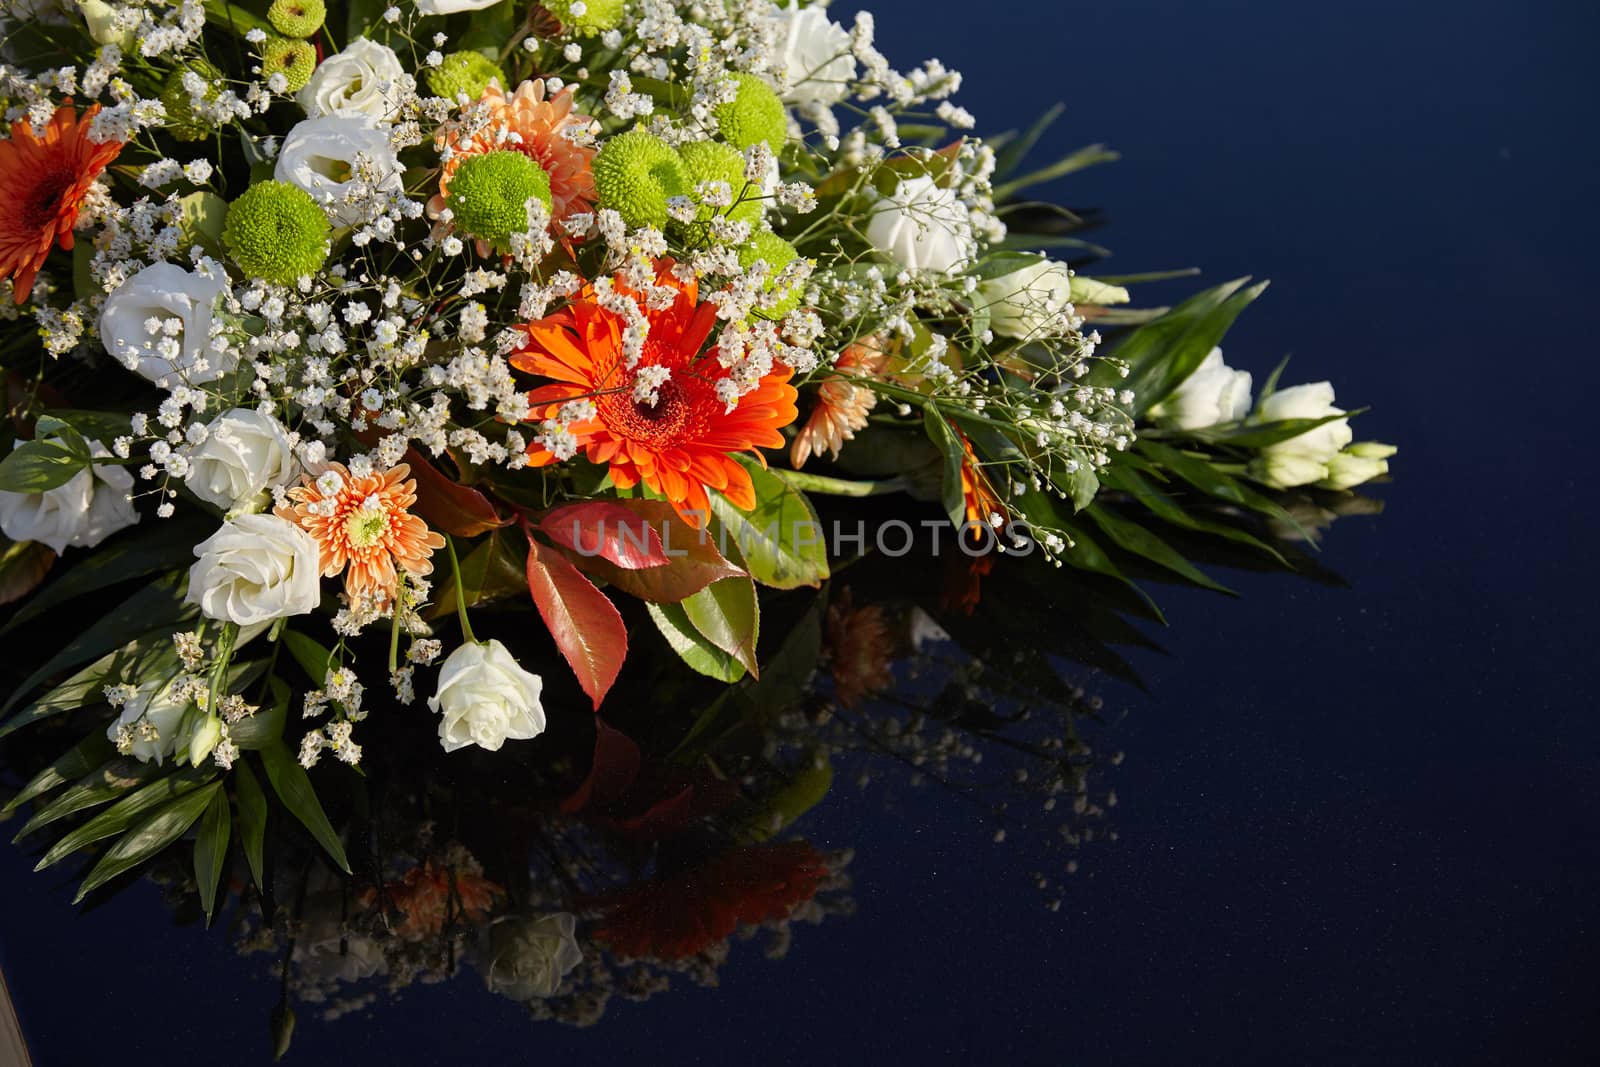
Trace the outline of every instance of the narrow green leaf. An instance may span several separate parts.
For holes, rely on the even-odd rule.
[[[247,760],[241,759],[233,766],[241,843],[254,880],[258,887],[265,889],[264,864],[264,844],[267,815],[267,800],[255,775],[250,769]]]
[[[327,672],[335,666],[333,652],[314,639],[291,629],[286,629],[280,634],[279,639],[311,680],[314,686],[322,686],[325,682]]]
[[[200,768],[184,768],[140,788],[63,837],[41,859],[34,869],[41,870],[51,866],[85,846],[123,832],[146,814],[173,799],[198,789],[216,777],[215,768],[208,766]]]
[[[215,788],[205,809],[195,843],[194,856],[194,870],[208,927],[214,916],[218,883],[224,875],[231,828],[231,820],[226,790]]]
[[[268,779],[274,791],[285,806],[322,846],[340,869],[349,874],[351,870],[342,843],[329,821],[306,772],[295,759],[285,744],[280,740],[265,747],[260,751]]]
[[[1092,166],[1117,161],[1121,154],[1107,148],[1102,144],[1094,144],[1074,151],[1056,162],[1025,175],[1005,182],[995,187],[992,194],[995,203],[1004,203],[1025,189],[1054,180]]]
[[[1071,544],[1061,555],[1062,560],[1069,566],[1115,580],[1128,588],[1140,597],[1152,610],[1161,624],[1166,625],[1166,619],[1155,601],[1120,569],[1093,537],[1075,523],[1065,523],[1064,527],[1071,539]]]
[[[656,626],[672,648],[690,668],[700,673],[727,683],[737,682],[746,672],[744,666],[732,655],[715,646],[695,629],[682,605],[673,603],[647,603],[646,608]]]
[[[1002,178],[1014,171],[1033,150],[1042,136],[1059,118],[1065,111],[1065,103],[1057,102],[1042,114],[1019,136],[1008,136],[1001,146],[997,146],[997,154],[995,162],[995,173]]]
[[[115,746],[103,732],[96,731],[91,733],[78,744],[43,769],[0,809],[0,815],[8,814],[17,808],[74,779],[82,777],[116,756]]]
[[[945,417],[930,403],[924,410],[924,428],[929,439],[939,451],[943,462],[941,489],[941,502],[946,513],[958,528],[966,522],[965,494],[962,481],[962,466],[966,452]]]
[[[1277,521],[1285,523],[1302,533],[1306,533],[1286,510],[1272,499],[1213,467],[1207,460],[1153,440],[1141,438],[1136,445],[1137,450],[1151,460],[1159,470],[1171,474],[1213,498],[1244,507]],[[1314,544],[1314,537],[1307,537]]]
[[[1352,418],[1364,412],[1365,408],[1316,418],[1286,419],[1225,429],[1191,431],[1191,436],[1206,442],[1246,449],[1260,449],[1301,435],[1328,423]]]
[[[81,902],[88,893],[153,856],[180,838],[199,818],[220,788],[220,782],[178,797],[151,815],[112,845],[83,882],[74,900],[74,904]]]
[[[1135,458],[1119,456],[1118,463],[1108,475],[1107,484],[1132,496],[1143,506],[1164,521],[1181,528],[1214,535],[1257,550],[1271,556],[1285,567],[1292,568],[1286,558],[1275,548],[1245,531],[1235,527],[1190,515],[1172,498],[1161,492],[1137,471],[1123,464],[1125,460]]]
[[[49,804],[37,810],[12,840],[18,841],[35,831],[76,813],[113,801],[146,782],[157,773],[157,768],[130,757],[115,757],[91,772],[60,794]]]
[[[1233,596],[1238,595],[1230,589],[1211,579],[1155,534],[1133,521],[1122,517],[1103,506],[1089,508],[1084,512],[1119,548],[1145,559],[1201,587]]]

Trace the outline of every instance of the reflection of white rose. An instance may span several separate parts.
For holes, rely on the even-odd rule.
[[[575,917],[567,913],[554,913],[537,918],[513,917],[499,921],[491,928],[485,982],[491,991],[516,1001],[524,1001],[556,995],[563,979],[583,958],[575,937]]]
[[[309,1002],[325,1002],[340,986],[357,983],[387,971],[387,961],[381,943],[372,937],[352,932],[334,916],[304,922],[296,937],[293,952],[298,994]]]
[[[159,765],[180,746],[179,728],[190,703],[186,693],[182,698],[174,694],[173,680],[164,678],[141,683],[122,707],[121,714],[107,729],[107,737],[115,742],[120,728],[128,726],[133,743],[126,753],[143,762],[155,762]]]
[[[207,617],[247,625],[310,612],[320,604],[319,547],[310,534],[293,522],[270,514],[247,514],[232,519],[194,550],[198,559],[190,571],[187,600],[198,605]]]
[[[393,50],[364,37],[354,40],[343,50],[323,60],[296,98],[309,116],[327,116],[343,111],[360,112],[380,121],[392,121],[397,115],[400,100],[410,79]]]
[[[354,226],[368,220],[364,205],[375,192],[399,193],[402,189],[402,169],[387,133],[370,115],[353,113],[312,118],[299,122],[285,137],[276,160],[275,178],[302,188],[320,204],[338,226]]]
[[[190,468],[187,478],[188,487],[196,496],[225,510],[258,509],[264,505],[272,488],[285,485],[294,479],[297,468],[287,431],[275,418],[250,409],[237,408],[220,415],[209,424],[206,438],[188,453]]]
[[[1221,349],[1214,347],[1190,376],[1184,380],[1174,392],[1151,409],[1149,414],[1157,423],[1178,429],[1195,430],[1242,420],[1250,410],[1252,377],[1248,371],[1232,369],[1225,364]]]
[[[1057,336],[1065,332],[1065,310],[1070,302],[1071,274],[1066,265],[1040,257],[1034,262],[1002,275],[981,282],[977,291],[978,302],[989,310],[991,328],[996,335],[1016,339]]]
[[[544,731],[546,719],[539,699],[543,682],[539,676],[523,670],[503,644],[494,639],[484,643],[468,643],[453,651],[441,668],[436,695],[428,699],[429,709],[443,715],[438,734],[447,753],[473,743],[491,752],[500,749],[505,741],[531,739]]]
[[[127,367],[165,389],[182,384],[198,385],[215,380],[233,369],[238,359],[234,353],[214,350],[210,338],[215,303],[228,290],[224,272],[214,264],[208,264],[209,275],[190,271],[164,261],[146,267],[123,282],[106,300],[99,319],[100,338],[110,353]]]
[[[968,214],[953,190],[939,187],[931,176],[901,179],[892,194],[880,199],[871,211],[866,235],[873,246],[909,270],[951,272],[963,266],[973,257],[976,248]]]
[[[0,531],[14,541],[35,541],[46,545],[59,554],[68,546],[92,547],[117,531],[137,523],[139,517],[130,498],[134,478],[122,467],[112,464],[97,464],[76,473],[64,484],[43,492],[27,493],[0,491]],[[100,441],[88,441],[91,454],[99,459],[111,456]]]
[[[781,96],[785,102],[810,111],[836,103],[846,96],[858,71],[852,54],[850,35],[842,26],[828,19],[824,9],[817,6],[799,7],[791,0],[790,6],[780,8],[772,18],[778,33],[774,71],[780,71],[788,88]]]
[[[1347,419],[1335,419],[1299,435],[1263,448],[1252,470],[1263,482],[1276,488],[1289,488],[1322,480],[1329,475],[1329,463],[1354,437]],[[1333,404],[1335,390],[1328,381],[1295,386],[1275,392],[1260,402],[1252,422],[1271,422],[1289,419],[1315,419],[1344,413]]]

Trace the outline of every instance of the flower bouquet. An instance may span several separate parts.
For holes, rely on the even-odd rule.
[[[1195,562],[1240,556],[1287,567],[1324,518],[1360,506],[1349,490],[1385,473],[1392,447],[1354,439],[1328,382],[1281,388],[1224,364],[1218,342],[1263,286],[1232,280],[1168,308],[1135,308],[1131,289],[1167,276],[1091,276],[1085,216],[1028,194],[1113,155],[1097,146],[1027,169],[1053,112],[1024,132],[984,141],[954,97],[962,79],[934,60],[903,73],[876,49],[871,16],[836,23],[824,7],[758,0],[349,0],[11,0],[1,27],[0,95],[9,132],[0,143],[0,334],[11,435],[0,468],[0,595],[8,634],[38,645],[0,711],[0,737],[27,729],[61,743],[8,803],[55,839],[40,865],[91,852],[80,898],[186,840],[207,917],[236,855],[250,885],[271,896],[267,825],[297,827],[346,873],[354,830],[324,803],[354,786],[364,749],[425,720],[445,759],[510,761],[549,730],[612,730],[631,649],[668,649],[678,675],[710,678],[752,703],[771,668],[761,617],[860,558],[940,555],[923,579],[961,615],[999,570],[1084,575],[1098,595],[1060,613],[1116,611],[1160,619],[1136,577],[1223,588]],[[657,700],[655,730],[698,730],[694,714]]]

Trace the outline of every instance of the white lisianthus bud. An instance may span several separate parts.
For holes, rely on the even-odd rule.
[[[191,765],[198,767],[212,752],[220,741],[222,734],[221,720],[214,715],[209,715],[201,722],[190,736],[188,757]]]
[[[165,390],[184,384],[195,385],[210,382],[233,370],[238,360],[234,352],[214,349],[211,338],[214,305],[227,289],[227,279],[220,267],[213,269],[209,277],[162,261],[147,267],[125,280],[106,300],[99,319],[99,336],[112,357]]]
[[[1039,256],[1032,262],[1004,274],[982,281],[977,288],[977,305],[987,308],[990,316],[990,327],[996,335],[1016,339],[1031,339],[1049,336],[1061,336],[1067,332],[1065,312],[1071,301],[1072,274],[1066,265]]]
[[[584,958],[576,940],[574,915],[562,912],[533,918],[509,917],[495,923],[490,929],[488,955],[484,971],[485,983],[491,991],[518,1002],[553,996],[559,991],[562,979]]]
[[[441,667],[437,691],[428,701],[429,709],[442,715],[438,734],[446,752],[474,744],[489,751],[498,751],[506,740],[524,740],[534,738],[545,730],[546,720],[540,700],[542,678],[521,668],[509,651],[497,639],[486,642],[470,642],[454,650]]]
[[[1327,476],[1317,483],[1318,487],[1333,490],[1348,490],[1387,473],[1389,468],[1388,459],[1398,451],[1395,447],[1377,442],[1362,442],[1351,445],[1330,459],[1327,468]]]
[[[405,87],[412,81],[393,50],[363,36],[352,41],[341,51],[323,60],[296,99],[309,116],[324,116],[346,111],[361,112],[380,122],[392,122],[397,116]]]
[[[186,484],[196,496],[226,511],[259,510],[265,505],[273,488],[286,485],[295,479],[298,469],[287,430],[274,418],[251,409],[237,408],[220,415],[209,424],[205,439],[188,453],[190,466]]]
[[[319,549],[316,540],[296,523],[270,514],[247,514],[230,520],[194,550],[198,560],[190,569],[187,600],[198,605],[208,617],[245,626],[312,611],[320,604]]]
[[[1225,365],[1221,348],[1213,348],[1195,370],[1178,387],[1174,392],[1150,409],[1149,416],[1160,425],[1185,430],[1196,430],[1242,420],[1249,411],[1251,403],[1252,375],[1247,371],[1233,369]]]
[[[873,246],[906,269],[912,271],[954,272],[964,267],[975,255],[976,245],[967,211],[953,190],[939,187],[932,176],[902,178],[892,193],[881,198],[871,210],[867,227],[867,237]]]
[[[1075,304],[1087,304],[1105,306],[1128,303],[1131,296],[1126,288],[1101,282],[1095,279],[1076,274],[1072,277],[1070,299]]]
[[[847,95],[857,75],[857,67],[851,51],[850,32],[828,18],[822,6],[800,7],[797,0],[790,0],[789,5],[778,9],[771,19],[778,32],[774,70],[780,70],[788,87],[782,94],[783,101],[809,111],[837,103]]]
[[[141,761],[160,764],[180,747],[179,731],[190,704],[187,694],[180,696],[172,679],[162,678],[141,683],[123,704],[120,715],[107,729],[107,737],[115,743],[124,738],[123,751]]]
[[[66,483],[43,492],[27,493],[0,491],[0,531],[14,541],[36,541],[60,553],[68,546],[93,547],[114,533],[138,522],[139,517],[130,497],[134,484],[132,475],[116,464],[95,464],[74,474]],[[90,452],[95,458],[108,458],[111,454],[100,441],[88,441]]]
[[[465,11],[481,10],[500,2],[500,0],[415,0],[418,13],[424,15],[447,15]]]
[[[1352,439],[1353,433],[1346,419],[1335,419],[1296,436],[1262,448],[1260,456],[1251,465],[1251,474],[1269,486],[1282,489],[1318,482],[1329,475],[1328,464]],[[1251,422],[1264,423],[1292,419],[1317,419],[1344,413],[1333,405],[1334,389],[1328,381],[1296,386],[1273,393],[1261,401]]]
[[[295,126],[285,137],[275,164],[275,179],[298,186],[312,196],[337,226],[354,226],[366,220],[370,212],[354,195],[357,185],[365,186],[363,200],[370,200],[374,193],[401,193],[403,168],[386,133],[368,114],[339,114],[306,119]],[[376,181],[366,181],[357,172],[358,156],[362,156],[375,171]]]
[[[116,9],[104,0],[78,0],[77,5],[86,22],[90,38],[98,45],[115,45],[125,52],[131,51],[137,40],[133,28],[120,28],[115,20]]]

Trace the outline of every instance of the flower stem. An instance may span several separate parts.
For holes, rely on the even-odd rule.
[[[471,627],[467,612],[465,591],[458,559],[452,537],[445,535],[447,552],[455,582],[456,606],[463,637],[470,643],[478,643]]]

